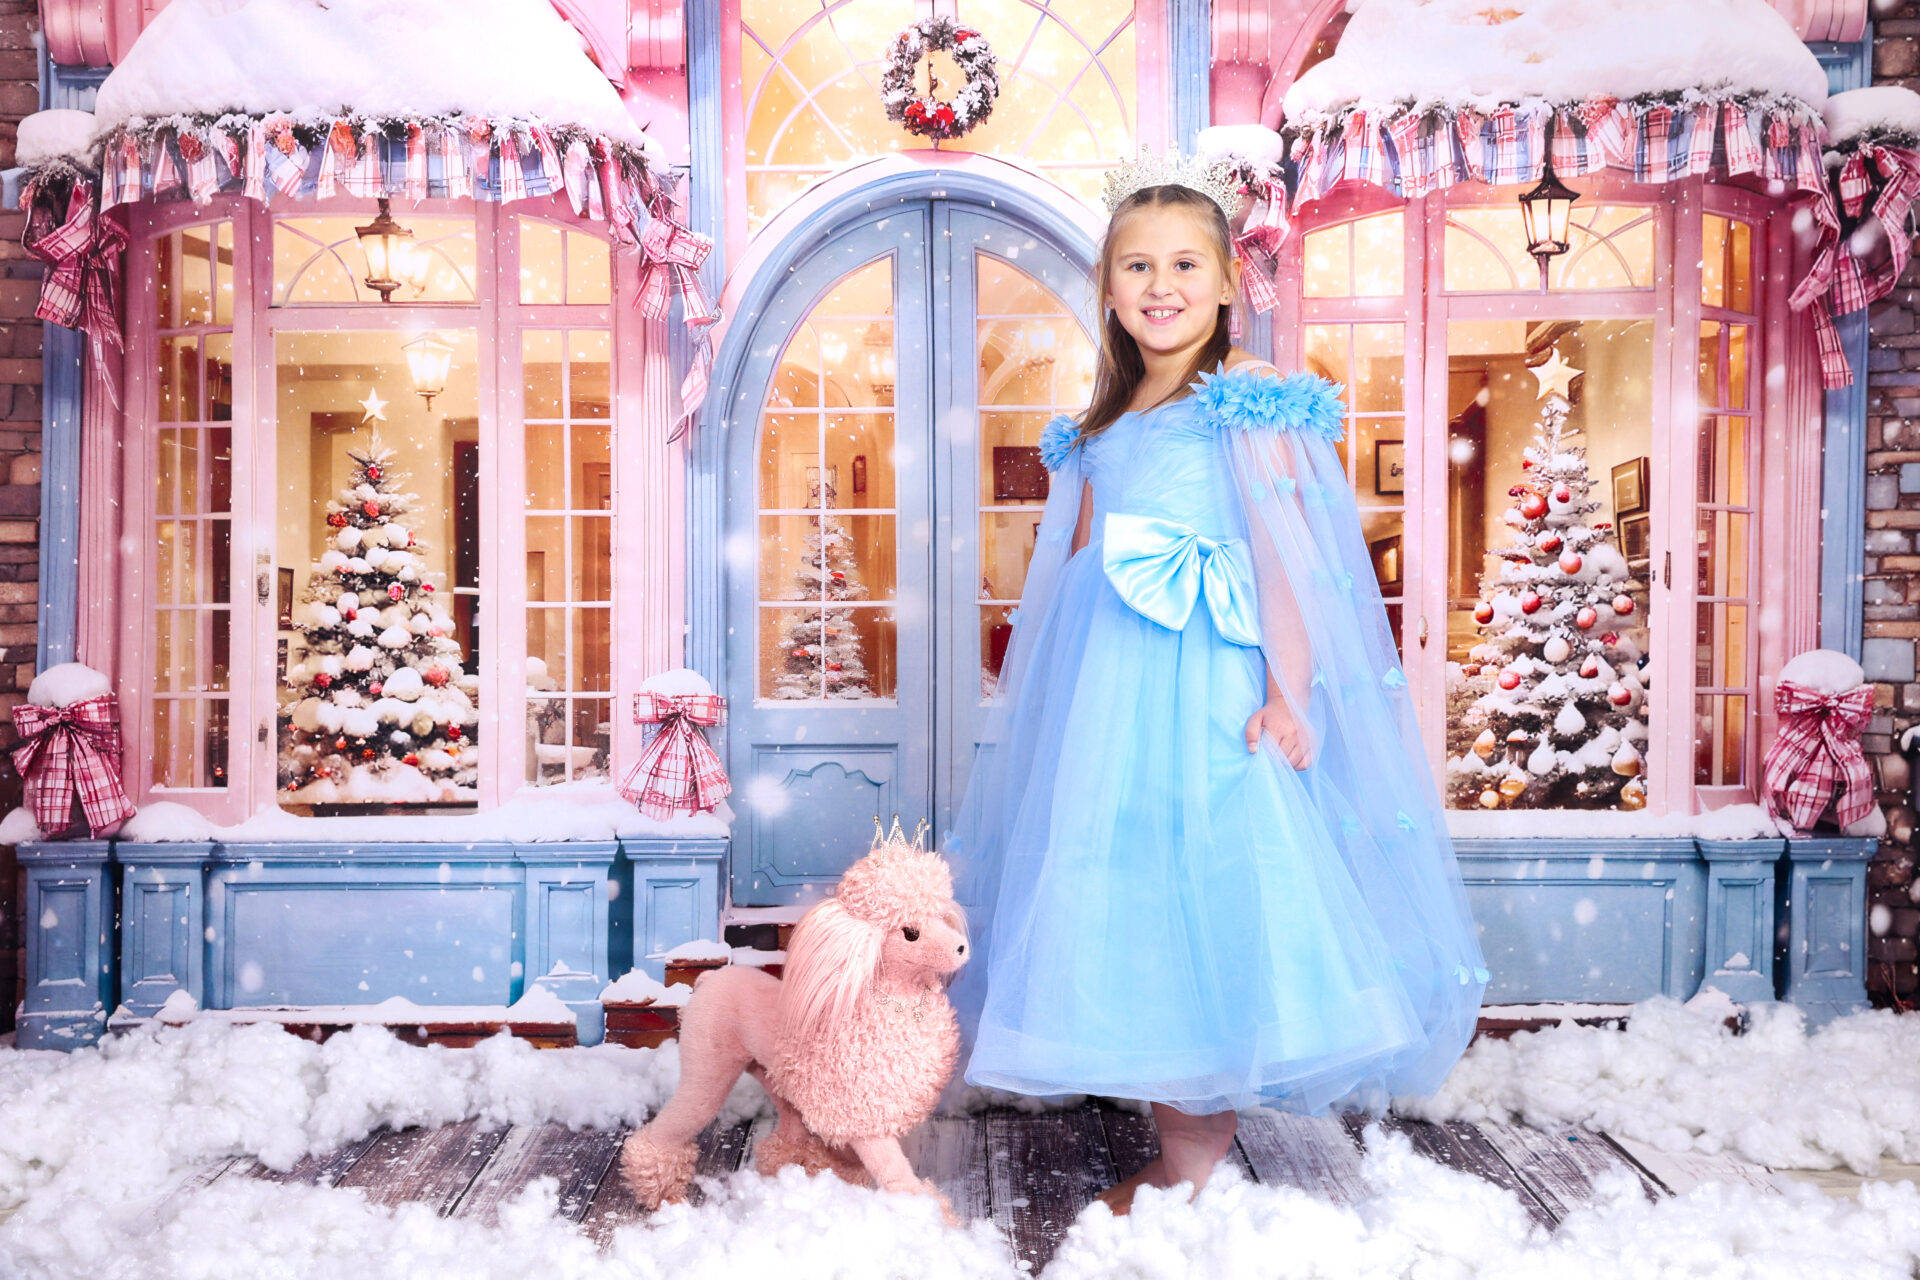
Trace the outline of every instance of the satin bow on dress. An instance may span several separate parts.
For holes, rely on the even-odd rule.
[[[1174,631],[1184,629],[1196,604],[1203,596],[1221,637],[1240,646],[1260,645],[1253,578],[1247,547],[1241,539],[1214,539],[1201,534],[1189,525],[1160,517],[1114,512],[1106,515],[1103,558],[1104,573],[1124,601],[1143,616]]]

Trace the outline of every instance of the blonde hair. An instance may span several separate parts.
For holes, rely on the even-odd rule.
[[[1091,400],[1080,422],[1080,439],[1088,439],[1108,427],[1126,411],[1145,376],[1145,365],[1136,341],[1110,309],[1103,318],[1100,350]],[[1132,217],[1148,209],[1182,209],[1194,213],[1208,232],[1224,275],[1229,276],[1233,254],[1230,229],[1224,212],[1210,197],[1189,187],[1162,184],[1133,192],[1114,210],[1102,245],[1096,281],[1103,308],[1111,284],[1113,247],[1117,231]],[[1231,348],[1231,305],[1220,305],[1213,331],[1167,398],[1176,398],[1197,375],[1224,362]]]

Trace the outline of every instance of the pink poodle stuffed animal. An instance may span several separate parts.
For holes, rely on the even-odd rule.
[[[790,1163],[893,1191],[940,1193],[915,1176],[898,1140],[930,1114],[956,1066],[960,1035],[944,983],[966,960],[968,939],[945,862],[924,847],[923,833],[908,841],[897,820],[867,855],[845,872],[837,894],[810,909],[794,930],[782,980],[750,967],[725,967],[703,977],[681,1015],[679,1090],[624,1148],[621,1165],[637,1199],[648,1208],[682,1198],[695,1166],[695,1136],[714,1118],[743,1069],[766,1085],[777,1110],[778,1126],[757,1148],[757,1169],[767,1175]]]

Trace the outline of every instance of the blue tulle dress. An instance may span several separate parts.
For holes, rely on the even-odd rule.
[[[1085,442],[1066,418],[1050,423],[1041,445],[1053,484],[986,735],[947,847],[979,956],[952,990],[971,1044],[965,1081],[1040,1096],[1082,1093],[1150,1100],[1198,1114],[1264,1103],[1317,1114],[1335,1105],[1368,1107],[1435,1088],[1469,1040],[1487,976],[1336,442],[1343,418],[1336,387],[1261,365],[1204,378],[1185,399],[1123,418]],[[1311,765],[1295,771],[1268,737],[1248,753],[1243,726],[1265,700],[1268,662],[1316,745]],[[1090,544],[1068,555],[1084,480],[1095,496]]]

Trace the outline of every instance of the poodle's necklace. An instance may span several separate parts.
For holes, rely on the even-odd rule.
[[[926,1002],[929,991],[923,988],[912,1002],[892,995],[875,995],[876,1003],[880,1003],[896,1009],[910,1011],[916,1021],[924,1021],[927,1009]]]

